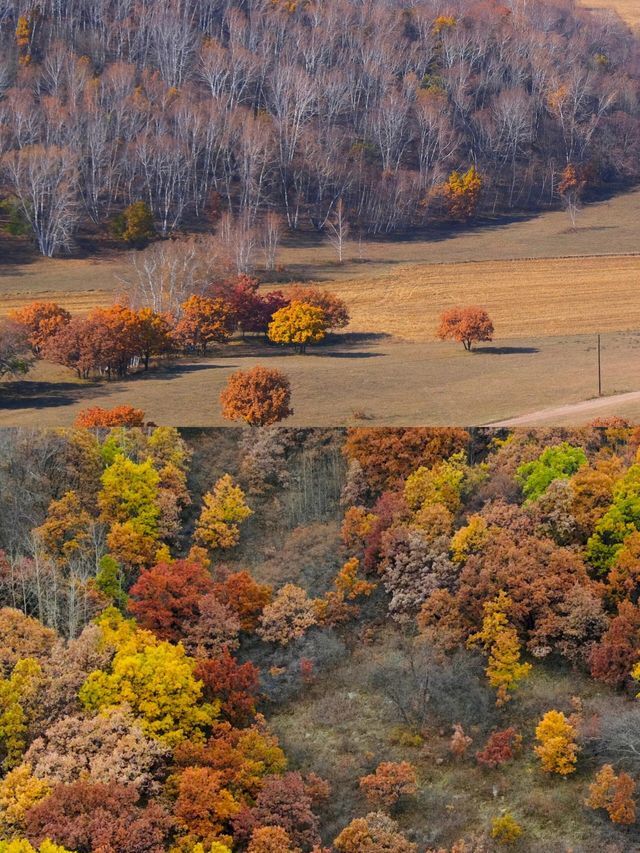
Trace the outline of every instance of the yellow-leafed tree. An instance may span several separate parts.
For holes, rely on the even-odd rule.
[[[574,727],[561,711],[550,710],[543,717],[536,728],[536,738],[538,742],[535,751],[541,761],[542,769],[546,772],[562,775],[568,775],[575,772],[579,748],[575,741],[576,731]]]
[[[203,507],[198,520],[194,536],[195,542],[212,550],[220,548],[224,549],[234,547],[239,542],[240,530],[239,525],[250,517],[253,513],[245,501],[245,495],[242,489],[234,484],[230,475],[226,474],[216,482],[213,492],[205,494],[203,498]]]
[[[522,679],[528,676],[532,665],[520,661],[520,644],[515,629],[508,619],[507,614],[512,602],[502,590],[496,598],[485,603],[482,630],[471,636],[467,642],[470,647],[481,645],[489,654],[486,674],[491,686],[497,690],[497,705],[500,706],[509,701],[509,692],[515,690]]]

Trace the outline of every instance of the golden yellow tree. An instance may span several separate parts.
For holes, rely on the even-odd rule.
[[[511,600],[502,590],[496,598],[484,603],[484,616],[481,630],[469,638],[468,643],[470,647],[481,645],[489,654],[486,674],[491,686],[497,690],[497,699],[496,704],[500,706],[509,701],[509,692],[515,690],[522,679],[528,676],[532,665],[520,661],[520,645],[515,628],[508,620],[507,613],[511,606]]]
[[[541,761],[542,769],[546,772],[562,775],[568,775],[575,772],[579,748],[575,742],[576,730],[563,713],[556,710],[550,710],[543,717],[536,728],[535,734],[539,744],[533,749]]]
[[[466,172],[452,171],[444,185],[443,191],[449,214],[452,218],[465,220],[469,219],[475,214],[483,184],[482,177],[473,164]]]
[[[212,550],[219,548],[225,549],[233,547],[239,542],[240,530],[239,525],[251,516],[253,512],[246,503],[244,493],[240,487],[235,485],[230,475],[226,474],[216,482],[213,492],[206,493],[203,498],[203,507],[198,520],[194,536],[196,543]]]
[[[308,344],[319,342],[325,338],[327,331],[327,319],[324,311],[319,307],[306,303],[294,300],[288,305],[275,312],[268,327],[268,337],[273,342],[297,346],[299,352],[304,353]]]

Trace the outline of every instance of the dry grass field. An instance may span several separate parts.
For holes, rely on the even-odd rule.
[[[370,280],[358,279],[328,285],[349,304],[352,318],[351,330],[355,332],[385,332],[406,340],[427,341],[432,339],[442,310],[454,305],[477,304],[487,309],[494,322],[499,339],[606,331],[617,331],[640,328],[640,255],[518,261],[486,261],[463,264],[419,265],[401,267],[394,274]]]
[[[79,384],[69,371],[40,363],[26,382],[0,384],[0,425],[69,425],[79,409],[91,404],[114,405],[125,403],[140,405],[154,422],[198,426],[221,424],[218,396],[230,371],[264,362],[284,369],[292,378],[295,412],[292,425],[487,423],[590,398],[595,393],[594,331],[604,332],[605,393],[610,394],[640,389],[640,339],[633,332],[640,324],[640,190],[586,206],[574,231],[569,230],[566,215],[560,211],[496,224],[484,223],[468,230],[431,232],[412,239],[349,244],[346,264],[337,265],[331,247],[305,237],[283,247],[278,261],[286,266],[286,280],[318,281],[344,296],[354,317],[349,333],[301,358],[267,346],[232,346],[208,361],[182,362],[125,382]],[[35,298],[54,299],[76,312],[112,302],[128,263],[125,254],[90,259],[44,260],[30,256],[0,264],[0,315]],[[433,340],[439,311],[460,302],[485,305],[497,326],[495,344],[469,356],[456,346]],[[626,404],[625,415],[640,419],[640,404]],[[613,396],[609,413],[618,411]]]
[[[615,12],[625,21],[633,27],[640,27],[640,0],[582,0],[581,4],[587,8],[593,10],[611,9]]]
[[[500,339],[469,354],[456,344],[433,342],[403,342],[384,336],[345,336],[300,356],[262,345],[235,344],[206,359],[183,361],[122,382],[79,383],[69,371],[40,363],[26,381],[0,385],[0,426],[28,425],[53,426],[71,424],[79,410],[90,405],[112,406],[126,404],[142,408],[150,420],[160,424],[188,426],[225,426],[220,414],[219,395],[231,372],[261,364],[281,369],[290,376],[295,414],[286,424],[296,426],[460,424],[475,425],[508,419],[525,413],[585,400],[597,394],[595,335],[514,338],[504,345]],[[603,390],[608,396],[640,389],[640,333],[614,333],[602,336]],[[640,421],[640,401],[624,414]],[[610,396],[610,407],[597,415],[617,413],[616,396]],[[579,423],[590,422],[595,415],[581,415]]]

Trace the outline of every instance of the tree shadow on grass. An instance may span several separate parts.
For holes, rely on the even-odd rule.
[[[101,389],[106,388],[102,383],[81,384],[70,382],[53,382],[28,380],[0,384],[0,410],[16,410],[26,408],[50,408],[70,405],[81,400],[86,396],[98,396],[105,392]]]
[[[534,354],[540,351],[538,347],[526,346],[505,346],[501,347],[478,347],[473,349],[471,353],[500,355],[521,354]]]

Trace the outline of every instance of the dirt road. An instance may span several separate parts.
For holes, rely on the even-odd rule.
[[[490,426],[502,427],[537,426],[562,424],[568,420],[575,424],[584,423],[596,418],[620,413],[621,409],[631,404],[640,406],[640,390],[626,393],[595,398],[572,404],[543,409],[502,421],[492,423]]]

